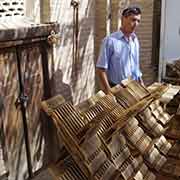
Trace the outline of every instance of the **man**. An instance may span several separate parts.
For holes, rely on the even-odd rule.
[[[110,89],[111,87],[121,83],[122,80],[129,78],[131,78],[140,82],[143,83],[142,78],[141,79],[142,74],[139,68],[139,43],[135,31],[136,27],[139,25],[141,18],[141,10],[137,7],[129,7],[124,9],[122,13],[121,22],[121,27],[119,31],[113,33],[105,38],[104,38],[101,49],[99,57],[96,65],[98,77],[99,77],[102,90],[107,94],[111,93]]]

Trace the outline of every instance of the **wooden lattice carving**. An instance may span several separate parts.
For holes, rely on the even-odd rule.
[[[24,16],[24,0],[1,0],[0,3],[0,19],[8,17],[19,16]]]

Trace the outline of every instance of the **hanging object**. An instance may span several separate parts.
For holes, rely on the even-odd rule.
[[[15,103],[16,107],[20,105],[21,112],[22,114],[23,126],[25,142],[26,153],[27,161],[27,166],[28,170],[29,178],[31,178],[33,177],[32,164],[31,153],[30,149],[29,136],[27,120],[26,115],[26,107],[28,99],[28,96],[25,94],[23,81],[22,78],[21,61],[20,51],[19,47],[16,47],[15,51],[16,55],[17,65],[18,72],[19,92],[19,96],[16,101]]]
[[[77,0],[73,0],[71,1],[71,5],[73,8],[73,64],[76,65],[79,58],[78,43],[79,27],[79,23],[78,25],[79,19],[79,1]]]
[[[47,40],[49,44],[49,45],[53,45],[53,44],[57,45],[59,42],[60,38],[59,34],[56,33],[52,30],[50,34],[47,39]]]

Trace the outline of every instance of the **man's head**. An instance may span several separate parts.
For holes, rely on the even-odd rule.
[[[134,32],[136,28],[139,24],[141,19],[141,12],[140,8],[136,7],[129,7],[125,9],[124,9],[122,13],[122,26],[121,28],[124,33],[128,35],[129,35]]]

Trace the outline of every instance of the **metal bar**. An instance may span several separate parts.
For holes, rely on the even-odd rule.
[[[43,37],[36,38],[30,39],[16,40],[15,40],[3,42],[0,42],[0,49],[4,50],[4,48],[10,48],[18,46],[20,47],[21,46],[28,45],[41,42],[41,41],[45,41],[47,40],[47,36],[45,36]]]
[[[26,115],[25,101],[26,101],[24,93],[24,88],[22,80],[21,67],[21,61],[19,49],[17,46],[15,49],[15,51],[17,63],[19,84],[19,88],[20,92],[19,93],[19,97],[18,102],[19,102],[22,115],[23,125],[24,134],[25,144],[26,151],[27,163],[28,170],[29,176],[29,178],[32,178],[33,177],[32,166],[31,154],[30,149],[29,138],[27,122]]]
[[[166,0],[162,0],[161,9],[161,25],[160,40],[160,46],[159,61],[158,77],[158,81],[161,82],[164,77],[163,77],[165,74],[164,67],[165,61],[164,63],[165,59],[164,54],[165,54],[164,49],[165,51],[165,39],[166,23]]]

